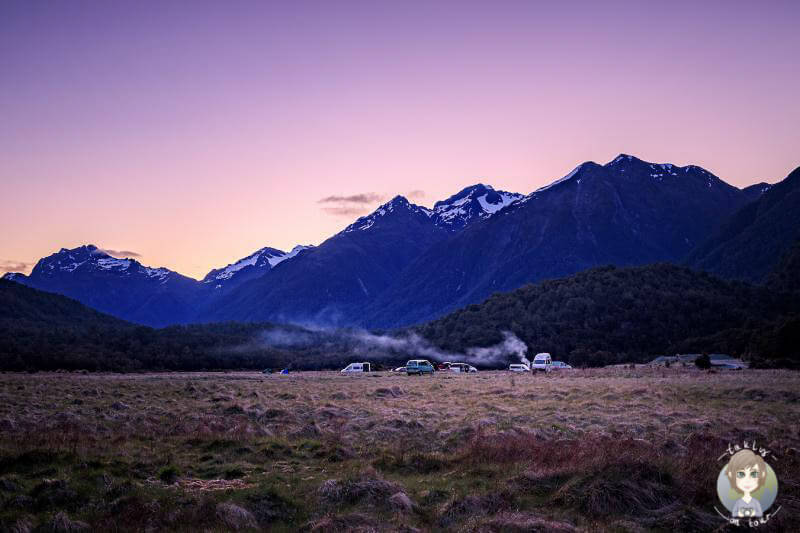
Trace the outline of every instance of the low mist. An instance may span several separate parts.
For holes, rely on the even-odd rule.
[[[343,355],[351,357],[353,361],[387,362],[418,358],[439,362],[447,361],[468,363],[476,366],[491,367],[505,366],[511,358],[529,364],[527,356],[528,346],[510,331],[502,331],[503,341],[488,347],[471,347],[459,352],[452,352],[439,349],[415,332],[404,333],[397,336],[378,335],[362,330],[326,329],[305,330],[298,328],[291,329],[279,327],[262,332],[256,342],[265,348],[294,350],[313,347],[318,349],[327,346]]]

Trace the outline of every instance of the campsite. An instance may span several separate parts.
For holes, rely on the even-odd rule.
[[[724,524],[714,511],[717,458],[729,443],[755,438],[779,458],[783,510],[771,521],[779,530],[798,529],[800,492],[790,481],[800,475],[800,375],[778,370],[714,371],[673,365],[569,370],[538,375],[497,370],[470,374],[438,372],[421,378],[387,371],[345,376],[338,371],[277,373],[243,372],[109,374],[97,373],[0,373],[0,522],[3,530],[31,530],[60,524],[97,530],[301,530],[588,531],[711,530]]]
[[[0,11],[0,533],[221,533],[226,532],[499,533],[800,532],[800,0],[763,2],[323,1],[3,1]]]

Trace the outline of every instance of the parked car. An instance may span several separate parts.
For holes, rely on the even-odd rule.
[[[368,362],[362,362],[360,363],[351,363],[345,368],[339,371],[344,374],[355,373],[371,372],[371,364]]]
[[[471,373],[478,372],[477,368],[468,364],[464,363],[449,363],[449,371],[457,373]]]
[[[530,367],[528,365],[524,364],[511,364],[508,369],[509,371],[516,372],[528,372],[530,371]]]
[[[546,372],[550,372],[552,369],[552,361],[550,353],[540,353],[535,356],[530,369],[533,371]]]
[[[443,362],[438,364],[437,364],[435,368],[437,370],[443,371],[451,369],[450,368],[453,363],[449,362]]]
[[[574,368],[570,365],[564,362],[560,361],[553,361],[552,363],[552,367],[554,370],[565,369],[571,369]]]
[[[407,372],[406,371],[406,367],[404,366],[400,366],[402,367],[398,367],[392,370],[392,372],[403,373]]]
[[[429,361],[425,360],[409,360],[406,364],[406,372],[409,376],[414,374],[421,375],[428,374],[433,375],[434,371],[434,367]]]

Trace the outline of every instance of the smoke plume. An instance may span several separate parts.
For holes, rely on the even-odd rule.
[[[299,329],[290,329],[275,328],[262,333],[258,342],[270,347],[296,349],[330,342],[345,347],[355,357],[366,360],[379,360],[398,359],[402,357],[425,359],[438,362],[448,361],[455,362],[463,362],[478,366],[493,367],[506,365],[510,357],[516,357],[521,363],[529,364],[527,357],[527,345],[510,331],[502,331],[503,341],[488,347],[470,347],[461,352],[453,352],[441,350],[416,333],[411,332],[398,336],[378,335],[362,330],[319,329],[306,331]]]

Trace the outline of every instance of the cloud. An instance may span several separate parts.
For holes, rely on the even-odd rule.
[[[359,207],[341,206],[337,207],[325,207],[321,209],[328,214],[339,216],[360,216],[368,213],[370,211],[368,209]]]
[[[327,214],[338,216],[345,216],[349,217],[365,215],[369,212],[367,205],[379,202],[385,198],[381,195],[373,192],[362,193],[344,196],[328,196],[317,201],[321,204],[336,204],[320,208]]]
[[[378,202],[384,199],[383,196],[376,193],[369,192],[346,196],[330,196],[320,199],[317,203],[349,203],[366,204]]]
[[[129,257],[142,257],[142,255],[134,251],[125,250],[99,249],[103,252],[111,256],[118,257],[128,258]]]
[[[28,270],[33,264],[28,262],[13,260],[0,260],[0,273],[11,272],[24,272]]]
[[[411,200],[417,200],[422,199],[426,197],[426,195],[425,191],[417,189],[416,189],[407,193],[406,197]]]

